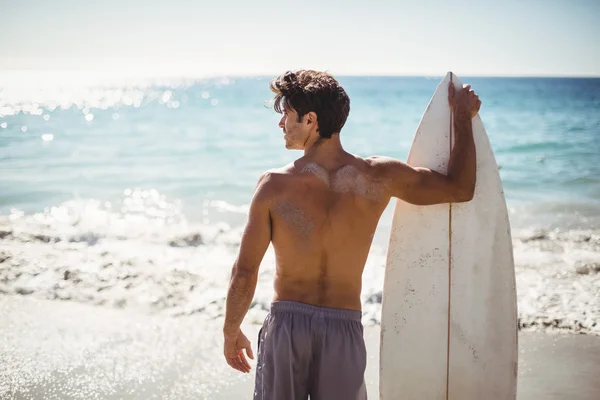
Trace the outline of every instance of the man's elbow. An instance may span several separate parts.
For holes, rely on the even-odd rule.
[[[240,279],[245,281],[250,280],[256,279],[258,272],[258,268],[254,266],[246,264],[235,263],[232,269],[231,279]]]
[[[453,201],[459,203],[462,202],[467,202],[471,201],[474,197],[475,187],[475,185],[469,185],[471,186],[467,187],[458,188],[455,193],[455,201]]]

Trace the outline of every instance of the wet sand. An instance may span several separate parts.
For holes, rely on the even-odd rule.
[[[230,369],[222,358],[221,324],[219,320],[209,320],[199,315],[180,318],[144,315],[127,310],[118,310],[71,302],[49,301],[19,296],[2,296],[0,302],[0,399],[248,399],[252,399],[253,374],[244,375]],[[518,400],[568,399],[573,400],[594,400],[600,398],[600,382],[597,378],[600,367],[600,337],[592,335],[555,334],[521,332]],[[371,400],[378,398],[378,362],[379,328],[370,326],[365,332],[369,357],[366,377]],[[249,337],[256,338],[258,325],[247,325],[243,328]]]

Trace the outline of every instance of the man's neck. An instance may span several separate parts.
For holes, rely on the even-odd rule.
[[[327,169],[333,161],[335,165],[335,160],[346,154],[339,137],[339,134],[334,134],[331,138],[327,139],[322,138],[314,141],[314,142],[305,148],[303,158],[309,162],[315,163],[322,166]]]

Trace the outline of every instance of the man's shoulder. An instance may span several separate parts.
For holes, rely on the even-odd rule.
[[[375,156],[371,156],[364,159],[365,163],[372,167],[379,167],[390,163],[399,160],[396,160],[390,157],[385,156],[373,155]]]
[[[295,170],[294,166],[291,164],[285,166],[277,168],[273,168],[265,171],[260,175],[259,181],[267,182],[272,185],[282,181],[288,178],[294,174]]]
[[[278,193],[282,188],[289,180],[293,175],[293,171],[291,171],[289,166],[285,166],[280,168],[274,168],[263,172],[260,176],[257,186],[257,192],[262,192],[264,197],[272,197]]]
[[[386,167],[389,163],[395,160],[389,157],[375,155],[369,157],[361,158],[362,163],[363,167],[363,171],[369,175],[375,178],[381,177],[384,174]]]
[[[395,171],[402,170],[406,169],[407,165],[402,161],[391,157],[383,156],[372,156],[365,159],[365,161],[369,166],[373,174],[380,176],[385,176]]]
[[[302,170],[297,163],[290,163],[290,164],[277,168],[273,168],[266,171],[261,174],[260,180],[262,181],[269,182],[270,185],[275,185],[282,184],[288,182],[301,174]]]

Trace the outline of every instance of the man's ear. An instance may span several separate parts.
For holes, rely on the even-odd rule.
[[[308,125],[312,125],[317,123],[318,121],[317,114],[314,112],[310,112],[305,115],[305,120]]]

